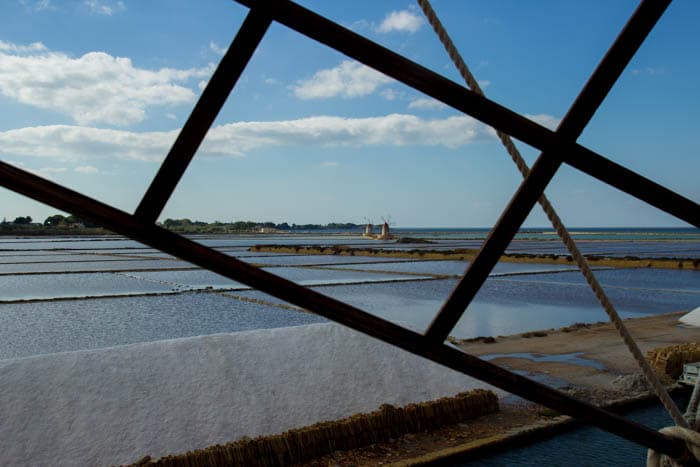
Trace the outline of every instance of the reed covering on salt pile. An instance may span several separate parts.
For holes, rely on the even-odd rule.
[[[426,402],[411,404],[398,408],[385,403],[376,411],[365,414],[358,414],[340,420],[323,422],[275,435],[243,439],[229,443],[154,460],[146,458],[134,465],[178,467],[249,465],[277,466],[304,462],[340,450],[348,450],[386,441],[410,433],[434,429],[498,411],[498,397],[490,390],[476,389],[449,397]]]

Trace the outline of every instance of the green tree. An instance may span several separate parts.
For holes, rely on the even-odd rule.
[[[24,225],[31,224],[32,222],[32,218],[29,216],[23,217],[22,216],[15,218],[15,219],[13,223],[16,224],[20,224]]]
[[[44,226],[48,226],[53,227],[63,224],[66,222],[66,218],[59,214],[58,214],[47,217],[43,224]]]

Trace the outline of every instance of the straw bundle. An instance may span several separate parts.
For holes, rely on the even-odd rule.
[[[666,376],[674,380],[678,378],[682,373],[684,364],[694,362],[700,361],[700,343],[685,343],[654,349],[647,353],[647,357],[651,365],[659,375]]]
[[[340,450],[347,450],[385,441],[408,433],[428,430],[478,417],[485,414],[498,411],[498,398],[492,391],[478,389],[423,403],[412,404],[399,408],[384,403],[377,411],[366,414],[357,414],[341,420],[320,423],[275,435],[258,437],[254,439],[246,438],[233,442],[154,460],[146,458],[134,465],[181,467],[245,465],[278,466],[304,462]]]

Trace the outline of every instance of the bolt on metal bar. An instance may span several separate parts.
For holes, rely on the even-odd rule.
[[[162,211],[208,131],[271,23],[272,18],[259,9],[253,9],[249,13],[211,78],[144,196],[134,214],[145,221],[155,222]]]
[[[115,232],[267,293],[356,330],[462,373],[472,376],[502,389],[583,421],[639,444],[674,457],[680,457],[686,449],[683,443],[619,416],[571,397],[561,392],[441,343],[432,342],[422,335],[258,268],[193,241],[86,196],[0,161],[0,185],[38,201],[96,223]]]
[[[539,157],[491,232],[477,255],[429,327],[426,336],[435,341],[443,341],[450,333],[487,278],[493,268],[563,162],[555,153],[545,150]],[[663,13],[670,1],[645,0],[639,6],[618,36],[562,120],[556,132],[562,138],[574,141],[582,132],[626,66]]]

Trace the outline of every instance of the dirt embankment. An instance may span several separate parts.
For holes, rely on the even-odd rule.
[[[395,251],[378,248],[358,248],[343,246],[301,246],[279,245],[254,245],[249,251],[314,255],[367,256],[393,258],[409,258],[419,260],[471,260],[477,255],[477,250],[472,249],[439,250],[419,249]],[[642,258],[630,256],[624,257],[608,257],[587,255],[586,257],[591,266],[606,267],[679,269],[700,270],[700,259],[694,258],[677,259],[671,258]],[[507,262],[574,265],[572,258],[567,255],[543,254],[505,254],[499,260]]]

